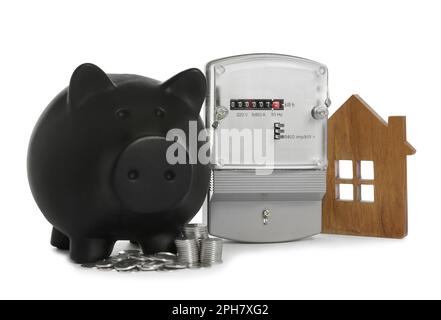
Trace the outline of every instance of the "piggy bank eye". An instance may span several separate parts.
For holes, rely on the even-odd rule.
[[[118,109],[115,113],[116,118],[121,119],[127,119],[130,115],[129,111],[126,109]]]

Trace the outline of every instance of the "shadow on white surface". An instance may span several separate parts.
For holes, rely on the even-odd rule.
[[[345,236],[320,234],[315,236],[291,242],[271,243],[244,243],[227,240],[224,241],[223,258],[224,264],[218,265],[208,268],[184,270],[178,270],[166,272],[122,272],[121,274],[128,275],[155,274],[155,277],[160,276],[158,273],[165,276],[170,276],[170,274],[178,274],[181,276],[193,277],[195,270],[198,274],[205,273],[218,272],[224,269],[225,265],[234,266],[234,261],[242,257],[250,256],[257,257],[262,257],[262,261],[274,255],[291,255],[313,249],[321,249],[333,250],[354,248],[355,247],[361,250],[364,246],[369,247],[373,245],[382,246],[393,245],[399,242],[404,242],[405,238],[401,240],[393,239]],[[80,272],[106,275],[115,274],[118,272],[83,268],[80,264],[74,264],[69,257],[68,251],[59,250],[54,248],[55,253],[65,257],[67,262],[71,263],[74,268]],[[117,254],[119,251],[131,249],[139,249],[138,246],[127,241],[118,241],[115,245],[112,255]]]

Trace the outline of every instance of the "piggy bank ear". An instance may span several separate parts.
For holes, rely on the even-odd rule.
[[[162,84],[162,88],[166,93],[171,94],[179,98],[187,103],[192,109],[197,114],[199,114],[203,102],[205,98],[206,90],[206,81],[205,77],[201,71],[197,69],[193,68],[182,72],[176,75]]]
[[[115,86],[106,74],[106,73],[94,64],[87,63],[79,66],[73,73],[71,78],[69,87],[68,92],[68,98],[71,106],[79,106],[89,97],[97,93],[113,89]]]

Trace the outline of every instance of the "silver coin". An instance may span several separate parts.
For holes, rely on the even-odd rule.
[[[137,268],[142,271],[154,271],[163,266],[163,263],[161,263],[156,261],[154,262],[149,262],[138,264]]]
[[[156,260],[154,254],[150,254],[148,255],[143,255],[145,258],[150,260],[151,261],[157,261],[157,258]]]
[[[113,256],[110,258],[114,259],[115,262],[118,262],[124,260],[129,259],[129,255],[125,254],[120,254]]]
[[[156,257],[171,258],[176,258],[176,254],[169,252],[159,252],[153,255]]]
[[[143,262],[153,261],[154,260],[150,257],[142,255],[129,255],[129,258],[134,259],[138,261]]]
[[[209,263],[200,263],[199,268],[210,268],[214,265],[213,264]]]
[[[148,266],[144,267],[142,266],[138,266],[138,269],[141,271],[157,271],[158,268],[160,268],[160,266]]]
[[[157,265],[161,266],[164,265],[164,262],[160,261],[150,261],[146,262],[140,264],[142,265],[147,266],[151,265],[149,266],[159,266]]]
[[[209,239],[205,239],[201,240],[201,245],[200,260],[202,264],[206,265],[210,265],[220,263],[222,263],[222,258],[223,240],[218,238],[207,238]]]
[[[163,272],[170,272],[174,270],[175,269],[170,269],[166,268],[163,264],[163,266],[161,266],[157,269],[156,270],[156,271]]]
[[[156,257],[155,256],[154,261],[166,263],[170,263],[175,261],[177,259],[163,258]]]
[[[115,262],[110,258],[108,259],[104,259],[106,260],[99,261],[95,264],[98,269],[106,269],[113,268]]]
[[[184,234],[187,239],[203,239],[208,238],[208,229],[206,225],[200,224],[188,224],[183,227],[183,232]]]
[[[160,252],[153,255],[152,258],[153,259],[157,261],[167,262],[171,262],[175,261],[177,257],[176,256],[175,254],[167,252]]]
[[[165,265],[164,263],[164,268],[169,269],[173,269],[171,270],[178,269],[185,269],[189,266],[187,264],[177,263],[166,263]]]
[[[176,239],[175,242],[176,247],[178,252],[177,261],[184,264],[194,264],[199,262],[199,249],[198,240],[194,239]]]
[[[123,250],[118,252],[118,255],[134,255],[141,254],[141,251],[139,250],[133,249],[135,250]]]
[[[120,271],[129,271],[133,270],[137,268],[139,262],[137,260],[128,258],[130,259],[123,260],[116,263],[114,265],[115,270]]]
[[[123,260],[128,259],[128,256],[124,255],[117,255],[115,256],[111,256],[109,259],[115,263],[119,262]]]
[[[162,265],[138,265],[137,269],[138,268],[141,271],[155,271],[160,268],[162,268]]]

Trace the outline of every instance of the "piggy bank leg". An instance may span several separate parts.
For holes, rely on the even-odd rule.
[[[55,228],[52,229],[51,242],[50,240],[51,245],[61,250],[69,250],[70,245],[70,241],[68,237],[57,229]]]
[[[140,243],[139,244],[144,254],[151,254],[159,252],[171,252],[176,253],[176,248],[174,242],[176,238],[177,234],[162,234],[151,237],[142,239],[136,242]]]
[[[115,242],[111,240],[97,239],[88,239],[71,237],[70,257],[74,262],[79,263],[86,263],[95,262],[109,257],[112,253]]]

